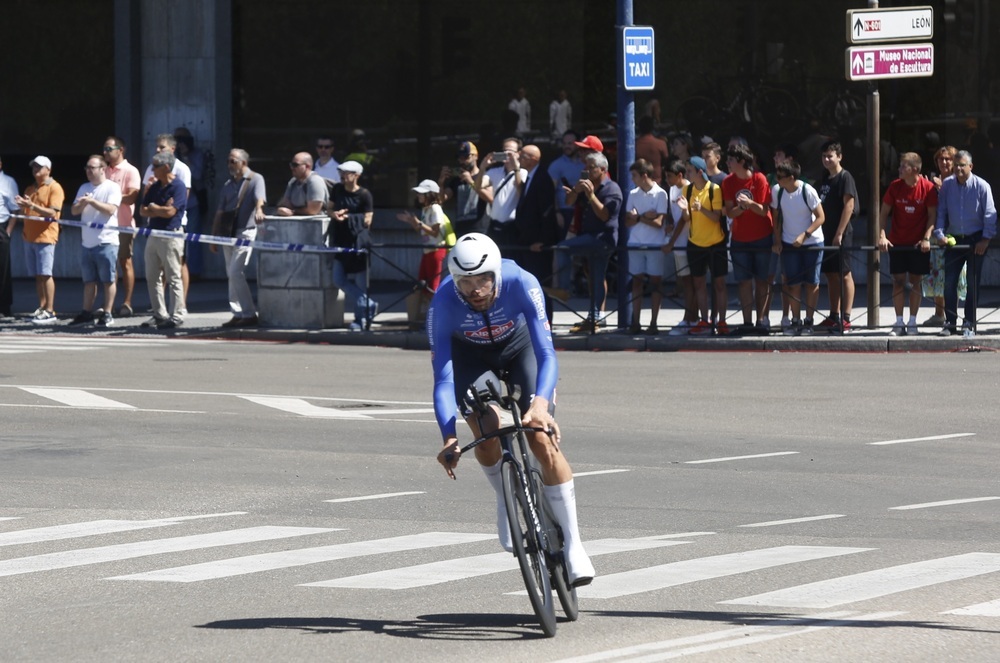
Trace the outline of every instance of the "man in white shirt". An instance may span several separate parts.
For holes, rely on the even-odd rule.
[[[98,326],[110,327],[113,323],[112,311],[115,299],[119,240],[118,223],[118,209],[122,202],[122,193],[120,185],[106,178],[105,171],[108,165],[102,155],[91,155],[85,169],[88,182],[79,188],[71,209],[74,215],[79,215],[83,222],[89,224],[99,224],[100,227],[85,227],[81,229],[82,252],[81,257],[81,270],[84,282],[83,309],[69,324],[73,325],[89,323],[97,319]],[[104,310],[98,315],[93,308],[97,297],[98,281],[104,286]]]
[[[517,136],[525,137],[531,130],[531,108],[530,103],[526,98],[526,91],[524,87],[518,88],[515,97],[508,103],[508,109],[517,114],[518,118],[516,129]]]
[[[520,139],[511,137],[503,141],[503,152],[487,153],[480,164],[479,171],[474,180],[474,188],[490,205],[489,215],[490,223],[486,234],[499,246],[502,252],[507,253],[517,240],[517,233],[514,222],[517,207],[524,184],[527,178],[527,172],[520,164],[520,152],[522,145]]]
[[[559,90],[557,94],[557,98],[550,103],[549,110],[549,123],[550,133],[553,141],[559,141],[566,131],[568,131],[572,125],[572,107],[569,101],[565,90]]]
[[[651,163],[644,159],[638,159],[630,168],[630,175],[636,187],[629,192],[624,220],[626,227],[630,229],[627,243],[630,248],[628,255],[629,272],[632,279],[632,321],[628,332],[635,334],[641,333],[640,318],[643,296],[644,277],[648,277],[651,285],[651,323],[646,333],[653,335],[658,333],[657,320],[662,300],[661,284],[665,257],[661,249],[665,241],[665,222],[668,205],[667,193],[654,181],[654,175],[659,176]]]
[[[330,136],[322,135],[317,138],[316,143],[317,158],[314,165],[313,171],[322,177],[335,183],[341,182],[339,170],[340,165],[337,160],[333,158],[334,142]]]

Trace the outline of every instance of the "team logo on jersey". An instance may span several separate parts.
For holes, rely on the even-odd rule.
[[[547,320],[544,298],[541,288],[530,288],[528,292],[529,296],[536,311],[536,317],[540,320]]]
[[[515,320],[508,320],[504,323],[499,325],[491,325],[488,329],[485,325],[476,330],[468,330],[464,331],[464,335],[467,339],[480,342],[494,340],[500,340],[511,333],[515,325]]]

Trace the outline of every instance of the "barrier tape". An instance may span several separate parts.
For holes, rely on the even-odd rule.
[[[11,218],[46,222],[82,228],[89,228],[97,230],[114,229],[119,232],[144,237],[155,237],[171,239],[181,239],[192,242],[234,247],[250,247],[254,249],[269,251],[283,251],[301,253],[335,254],[340,253],[364,253],[368,251],[349,248],[285,243],[218,236],[208,234],[179,232],[153,229],[148,227],[120,226],[94,222],[90,223],[69,219],[58,219],[17,214],[10,214]]]

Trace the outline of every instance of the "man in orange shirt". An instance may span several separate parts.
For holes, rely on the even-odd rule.
[[[54,303],[55,287],[53,276],[54,251],[59,235],[59,223],[47,221],[25,220],[22,234],[25,244],[25,258],[28,274],[35,277],[39,306],[31,316],[34,323],[55,323]],[[37,156],[30,164],[36,183],[27,188],[24,196],[16,196],[16,202],[22,207],[24,215],[59,219],[65,196],[61,185],[51,177],[51,160],[44,156]]]

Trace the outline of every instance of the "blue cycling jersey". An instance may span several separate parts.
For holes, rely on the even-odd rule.
[[[501,268],[500,290],[490,308],[484,312],[474,311],[460,295],[450,275],[442,280],[431,302],[427,318],[427,327],[431,350],[434,379],[434,404],[436,416],[443,437],[454,436],[456,432],[457,405],[455,395],[452,359],[452,343],[461,343],[488,348],[501,348],[511,341],[516,333],[526,326],[538,368],[534,394],[552,401],[558,377],[558,368],[549,324],[546,315],[542,288],[534,276],[520,268],[514,261],[504,259]]]

